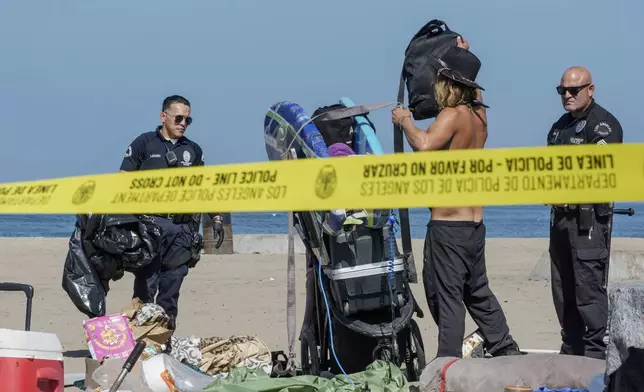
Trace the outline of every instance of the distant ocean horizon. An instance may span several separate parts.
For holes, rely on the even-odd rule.
[[[549,207],[541,205],[527,205],[523,206],[493,206],[484,208],[484,221],[487,228],[488,238],[544,238],[549,236]],[[17,215],[0,215],[0,237],[28,237],[69,238],[73,232],[75,219],[75,215],[39,215],[35,214]],[[288,215],[284,212],[264,212],[260,213],[232,213],[232,226],[233,234],[286,234],[288,230]],[[644,237],[644,203],[616,203],[616,208],[632,208],[637,212],[632,216],[615,215],[612,237],[631,237],[640,238]],[[412,238],[424,239],[426,227],[430,214],[427,208],[410,209],[410,221]]]

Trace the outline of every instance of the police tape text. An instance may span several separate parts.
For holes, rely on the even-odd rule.
[[[370,164],[364,165],[363,174],[363,178],[377,178],[415,176],[438,175],[472,174],[487,173],[492,173],[495,165],[492,159],[472,159],[470,160],[445,160],[425,162],[398,163],[380,164]]]

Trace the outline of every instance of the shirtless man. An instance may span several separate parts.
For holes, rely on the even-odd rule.
[[[430,311],[439,329],[438,356],[462,357],[462,345],[465,329],[465,313],[466,307],[485,339],[485,349],[493,356],[520,354],[518,346],[512,338],[501,306],[489,287],[485,264],[485,230],[482,207],[451,207],[447,208],[432,208],[425,241],[423,269],[423,282]],[[474,81],[481,66],[479,59],[469,51],[469,44],[459,37],[457,46],[449,50],[439,61],[441,65],[434,88],[436,100],[441,110],[426,132],[416,127],[407,108],[395,108],[392,112],[392,121],[402,127],[409,143],[414,151],[427,151],[483,148],[487,139],[486,106],[481,101],[481,87]]]

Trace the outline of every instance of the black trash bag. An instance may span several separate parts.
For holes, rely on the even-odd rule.
[[[89,216],[78,216],[75,230],[70,241],[70,248],[66,261],[63,279],[63,287],[79,310],[90,317],[105,315],[105,298],[109,290],[109,282],[121,279],[125,271],[133,272],[148,265],[156,257],[161,235],[159,227],[148,216],[120,215],[91,215]]]
[[[98,225],[97,232],[93,237],[92,245],[100,250],[100,255],[106,265],[104,269],[114,276],[122,275],[122,271],[133,272],[148,265],[156,255],[160,241],[161,234],[159,229],[147,216],[137,217],[133,215],[104,215]]]
[[[65,261],[62,282],[63,288],[79,311],[91,318],[105,315],[106,309],[105,301],[106,291],[100,277],[87,256],[83,247],[85,230],[87,226],[88,217],[84,215],[77,215],[75,227],[69,241],[69,250]]]
[[[122,278],[124,274],[123,264],[120,257],[101,252],[93,254],[90,258],[90,263],[100,279],[106,293],[109,291],[109,281],[111,280],[116,281]]]

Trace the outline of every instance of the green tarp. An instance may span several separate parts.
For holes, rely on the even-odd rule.
[[[376,361],[367,367],[365,371],[349,375],[355,386],[343,375],[338,375],[331,379],[313,376],[300,376],[280,378],[271,378],[260,369],[253,370],[243,367],[233,369],[227,377],[216,381],[204,388],[203,392],[357,392],[361,391],[382,392],[409,392],[409,384],[400,369],[394,365],[383,361]]]

